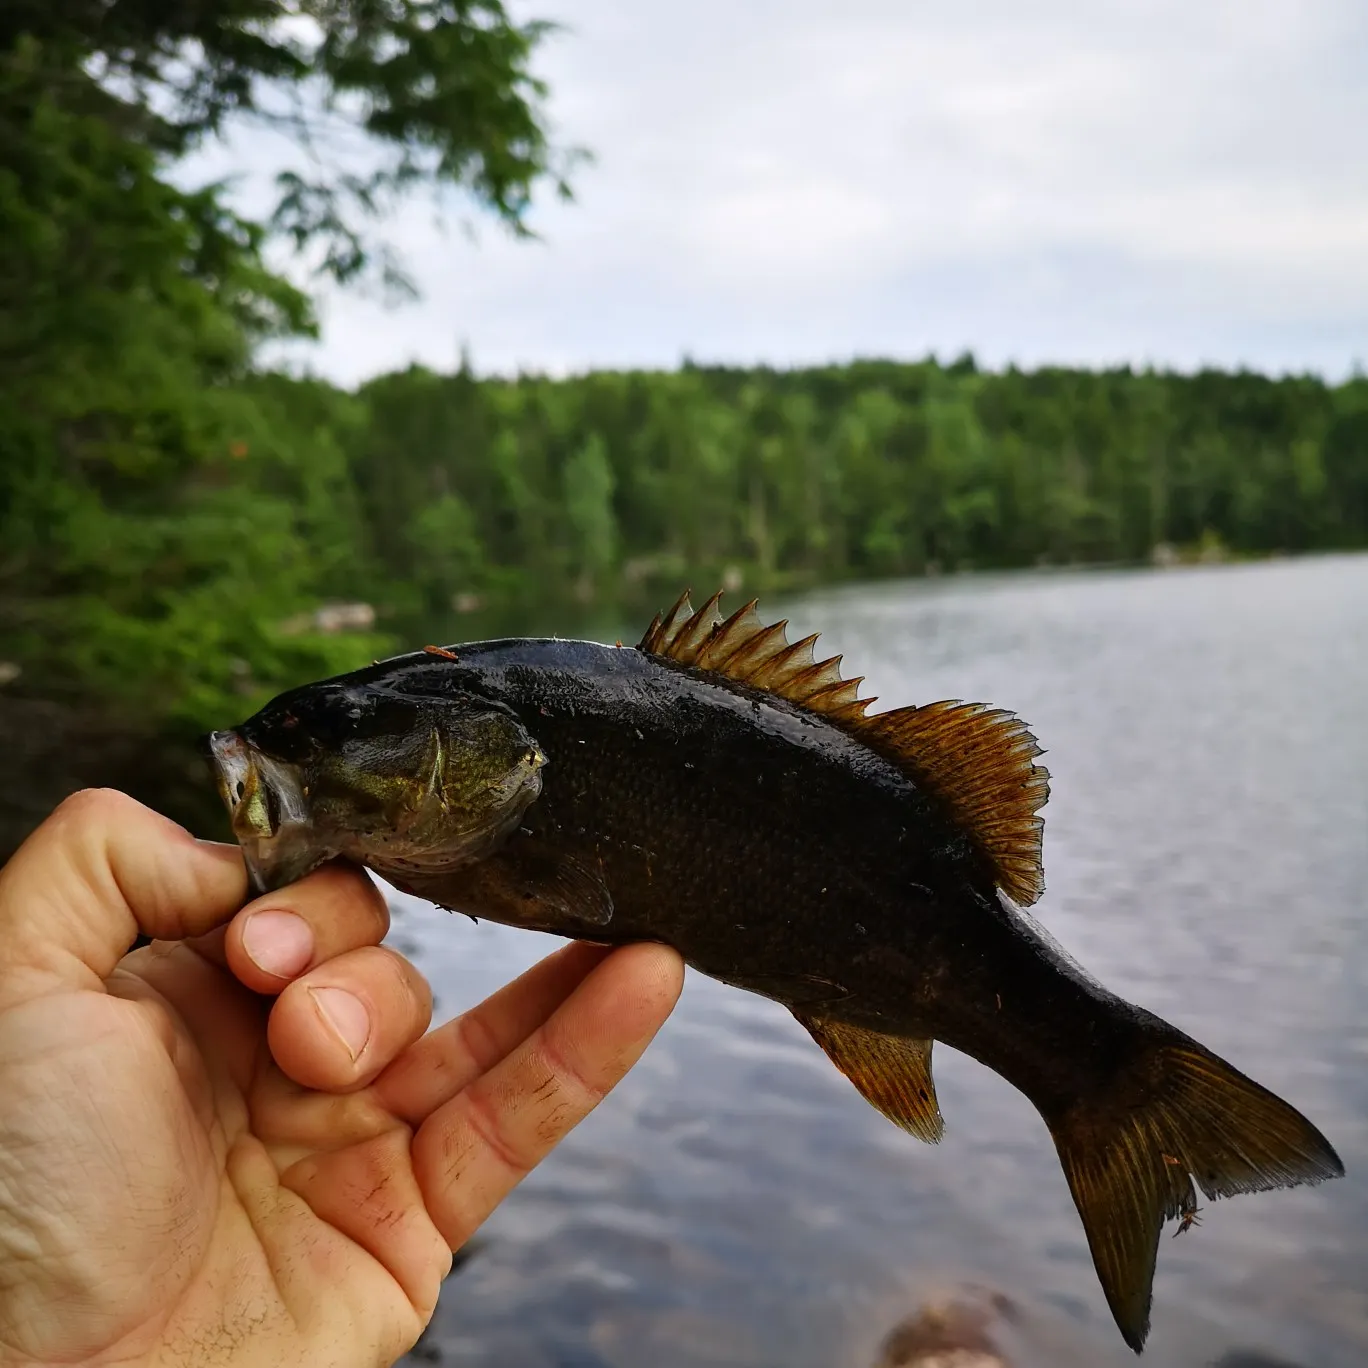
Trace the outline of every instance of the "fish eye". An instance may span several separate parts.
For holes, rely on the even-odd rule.
[[[355,736],[375,710],[374,699],[370,694],[341,689],[335,691],[330,690],[316,700],[310,700],[304,707],[302,716],[292,712],[278,722],[280,729],[294,731],[303,723],[303,729],[314,744],[325,746],[343,745]]]

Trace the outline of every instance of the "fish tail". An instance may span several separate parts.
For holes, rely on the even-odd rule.
[[[1343,1165],[1328,1141],[1295,1109],[1178,1030],[1145,1013],[1137,1053],[1097,1095],[1077,1099],[1055,1117],[1046,1116],[1110,1309],[1127,1344],[1138,1354],[1147,1335],[1158,1240],[1164,1220],[1196,1213],[1194,1182],[1208,1198],[1323,1181],[1344,1174]]]

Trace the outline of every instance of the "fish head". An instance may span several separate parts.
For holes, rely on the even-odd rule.
[[[332,681],[284,693],[239,727],[211,733],[205,744],[256,894],[269,891],[299,878],[327,860],[341,855],[385,874],[443,872],[486,857],[518,826],[526,809],[539,796],[544,753],[514,713],[502,705],[468,694],[414,696],[376,685]]]

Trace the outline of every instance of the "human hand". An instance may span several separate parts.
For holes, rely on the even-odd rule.
[[[430,1317],[453,1250],[633,1065],[673,1007],[682,984],[682,962],[664,946],[564,947],[465,1015],[428,1033],[431,994],[413,965],[379,943],[389,924],[384,900],[362,873],[334,865],[241,908],[248,882],[236,848],[204,843],[120,793],[88,791],[66,801],[0,871],[0,1364],[389,1365],[412,1345]],[[156,943],[125,954],[139,930]]]

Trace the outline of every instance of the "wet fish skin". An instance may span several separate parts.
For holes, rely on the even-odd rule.
[[[1159,1225],[1194,1206],[1193,1177],[1209,1196],[1327,1178],[1343,1171],[1329,1143],[1299,1114],[1172,1026],[1111,993],[1086,974],[999,890],[1001,869],[933,785],[849,728],[785,698],[637,650],[552,639],[479,643],[401,657],[345,677],[348,692],[410,700],[439,715],[447,707],[510,715],[548,758],[539,793],[512,832],[480,859],[427,869],[394,860],[384,842],[353,841],[348,853],[415,895],[489,920],[603,942],[664,941],[703,973],[786,1004],[872,1104],[914,1133],[935,1140],[941,1130],[930,1070],[930,1042],[939,1039],[992,1067],[1032,1099],[1053,1133],[1110,1306],[1125,1339],[1137,1351],[1145,1340]],[[280,718],[318,702],[308,685],[235,730],[249,748],[278,756]]]
[[[579,642],[551,640],[486,643],[459,647],[459,663],[434,669],[426,658],[411,657],[357,680],[417,694],[445,691],[481,696],[514,709],[549,757],[541,795],[505,846],[484,861],[426,879],[399,876],[408,892],[509,924],[614,943],[653,938],[672,945],[699,971],[793,1006],[815,1007],[849,1023],[914,1036],[935,1024],[938,1039],[972,1035],[987,1014],[997,1015],[988,926],[1001,928],[1010,963],[1055,953],[1043,944],[1022,955],[1016,941],[1027,921],[1004,909],[989,872],[964,835],[940,815],[928,793],[846,733],[784,701],[724,687],[630,651]],[[542,899],[549,885],[567,895],[549,910]],[[982,927],[946,915],[956,909],[985,921]]]

